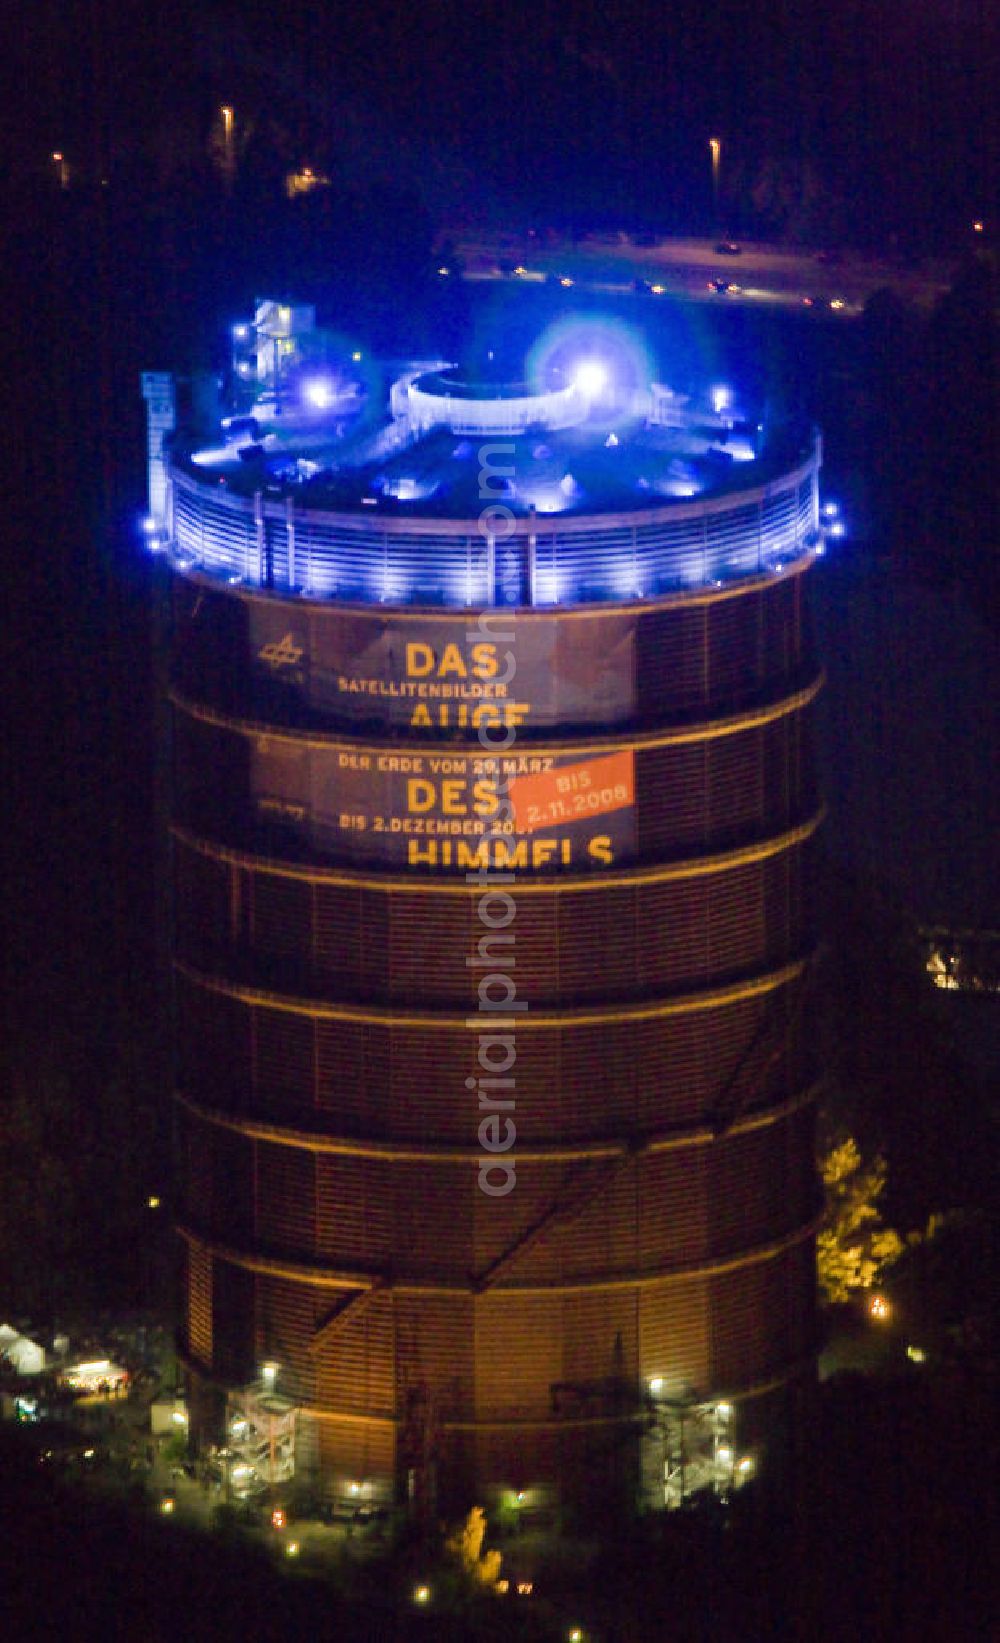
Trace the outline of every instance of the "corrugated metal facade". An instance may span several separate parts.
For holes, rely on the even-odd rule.
[[[476,1001],[479,972],[466,964],[482,937],[474,895],[434,897],[409,891],[404,884],[314,881],[282,876],[279,864],[260,861],[242,867],[183,837],[175,846],[177,953],[184,963],[207,973],[269,981],[280,991],[402,1004],[435,1003],[460,1007]],[[552,887],[552,894],[519,897],[514,942],[517,972],[530,980],[531,999],[547,1003],[635,997],[637,990],[653,993],[735,977],[780,963],[799,951],[811,923],[812,817],[804,835],[782,847],[778,834],[771,855],[690,877],[608,886],[599,894]],[[239,922],[228,918],[227,908],[237,899],[245,911]]]
[[[635,745],[634,849],[627,863],[602,874],[526,879],[515,886],[514,979],[528,1010],[516,1020],[516,1189],[502,1198],[481,1191],[477,1072],[478,892],[464,884],[341,859],[310,827],[309,794],[335,790],[340,759],[356,745],[294,688],[264,695],[247,662],[247,600],[202,589],[217,647],[204,644],[188,584],[179,578],[174,825],[178,1127],[188,1354],[207,1382],[248,1380],[263,1357],[280,1362],[281,1385],[302,1407],[303,1449],[334,1494],[355,1477],[403,1493],[432,1454],[442,1495],[507,1486],[580,1487],[641,1425],[646,1383],[655,1376],[672,1398],[756,1400],[757,1424],[812,1351],[813,1047],[810,1018],[815,833],[819,820],[811,746],[812,656],[799,573],[718,601],[645,607],[634,633]],[[294,748],[280,826],[255,806],[251,751],[262,739]],[[308,613],[317,658],[336,613]]]

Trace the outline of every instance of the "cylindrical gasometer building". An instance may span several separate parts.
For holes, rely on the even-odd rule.
[[[253,1381],[266,1360],[297,1411],[297,1468],[318,1475],[328,1495],[460,1504],[508,1490],[524,1505],[622,1487],[662,1506],[697,1486],[738,1484],[783,1441],[813,1354],[814,1065],[809,1019],[814,838],[820,821],[810,725],[820,682],[807,612],[806,574],[820,546],[817,439],[786,433],[763,449],[729,411],[640,387],[620,395],[590,366],[556,390],[472,386],[443,371],[400,374],[380,420],[344,378],[278,413],[267,395],[207,446],[181,434],[162,458],[162,508],[149,530],[171,567],[177,1095],[184,1288],[182,1336],[201,1436],[221,1442],[225,1391]]]

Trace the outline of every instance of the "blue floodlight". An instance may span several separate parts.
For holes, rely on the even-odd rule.
[[[320,410],[328,409],[333,403],[335,398],[333,386],[329,379],[323,378],[313,378],[305,383],[303,387],[303,396],[307,403],[314,408]]]
[[[573,381],[574,385],[586,398],[591,399],[598,397],[607,385],[608,375],[606,367],[598,359],[581,362],[574,372]]]

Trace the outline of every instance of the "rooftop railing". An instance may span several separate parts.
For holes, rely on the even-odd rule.
[[[243,496],[171,469],[166,522],[167,548],[178,568],[276,594],[366,604],[408,604],[433,607],[540,606],[649,599],[776,570],[819,543],[819,440],[800,465],[766,483],[691,502],[673,502],[640,511],[577,514],[554,519],[532,513],[506,522],[510,535],[490,531],[491,519],[484,520],[308,509],[297,506],[294,497]]]

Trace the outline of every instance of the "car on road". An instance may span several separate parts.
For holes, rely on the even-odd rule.
[[[714,247],[715,253],[720,255],[735,256],[742,255],[742,247],[732,240],[729,239],[718,242]]]

